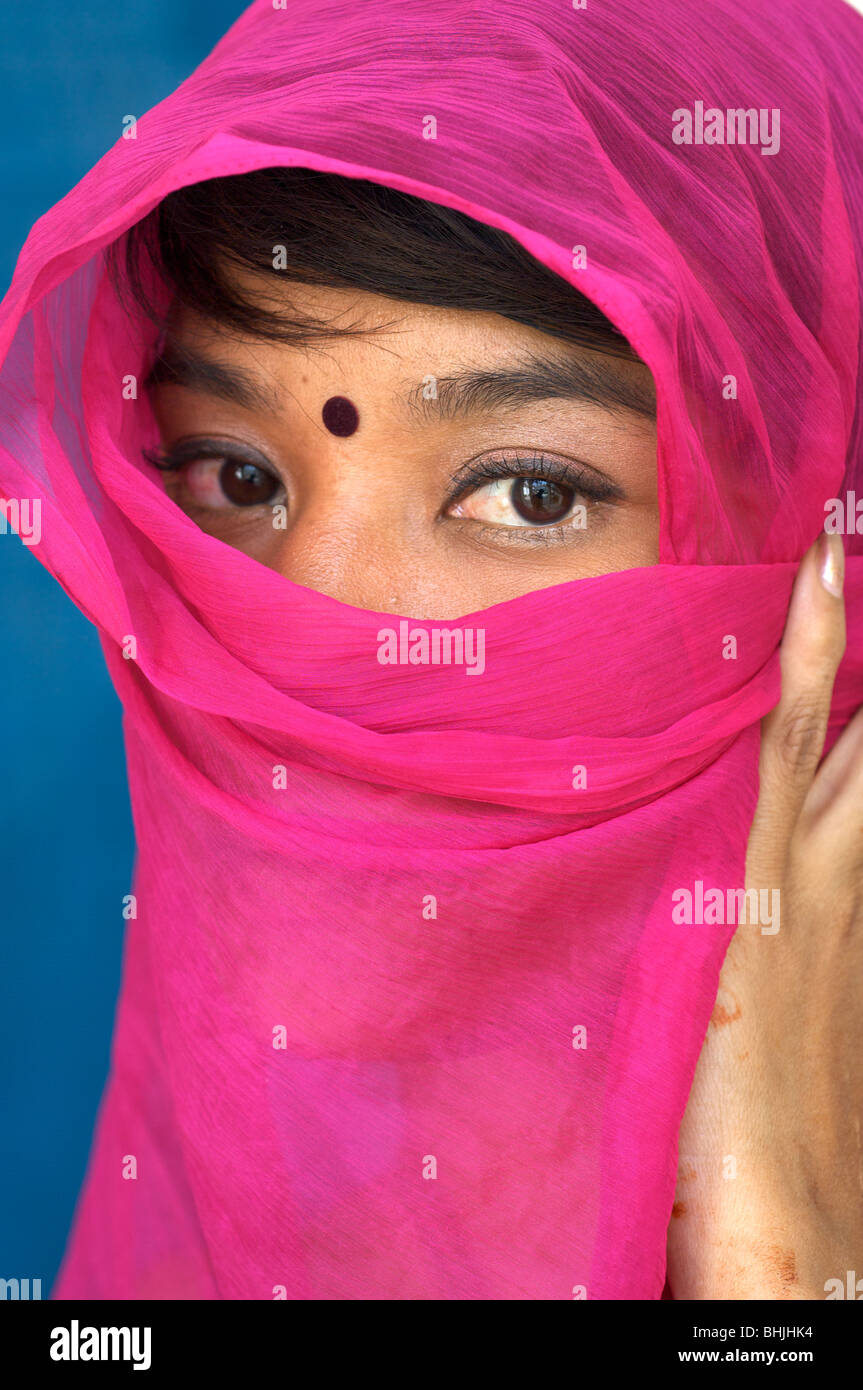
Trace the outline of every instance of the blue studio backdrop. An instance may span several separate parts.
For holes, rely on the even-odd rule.
[[[0,533],[0,721],[3,754],[0,781],[0,860],[2,864],[2,930],[0,934],[0,1217],[0,1279],[42,1279],[42,1298],[47,1297],[58,1267],[85,1167],[100,1094],[106,1079],[123,940],[122,898],[129,890],[134,850],[121,736],[121,710],[107,674],[96,633],[16,535]],[[33,222],[66,193],[119,137],[126,114],[140,115],[170,93],[203,58],[246,6],[242,0],[149,0],[142,6],[109,0],[45,0],[6,7],[0,63],[0,107],[4,196],[0,205],[0,278],[5,293],[20,249]]]

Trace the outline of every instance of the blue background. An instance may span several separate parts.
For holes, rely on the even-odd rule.
[[[122,896],[129,891],[134,849],[121,735],[120,708],[106,670],[96,633],[26,547],[11,532],[0,536],[0,674],[2,926],[0,933],[0,1112],[0,1278],[40,1278],[46,1298],[59,1263],[85,1167],[98,1103],[106,1077],[123,941]],[[115,141],[125,114],[141,115],[173,90],[195,68],[247,5],[240,0],[149,0],[139,7],[110,0],[42,0],[5,7],[0,65],[3,200],[0,206],[0,282],[8,289],[17,256],[33,222],[66,193]]]

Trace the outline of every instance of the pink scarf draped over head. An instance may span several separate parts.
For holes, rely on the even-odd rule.
[[[31,231],[0,313],[0,496],[41,510],[41,537],[32,549],[98,629],[121,701],[138,850],[111,1067],[86,1179],[55,1297],[104,1299],[659,1299],[681,1121],[734,921],[698,905],[743,890],[745,846],[757,796],[759,721],[780,695],[778,648],[797,562],[824,524],[826,502],[863,489],[858,388],[861,264],[861,21],[839,0],[653,0],[560,1],[258,1],[174,94],[146,115]],[[381,182],[501,228],[603,309],[652,369],[658,390],[659,565],[559,584],[448,623],[454,642],[484,632],[484,669],[468,675],[466,663],[380,664],[378,634],[402,616],[362,611],[296,585],[200,530],[170,499],[140,450],[159,441],[140,383],[154,349],[154,329],[125,315],[106,279],[102,250],[178,186],[271,165],[308,167]],[[863,542],[847,535],[850,644],[836,689],[830,741],[863,699]]]

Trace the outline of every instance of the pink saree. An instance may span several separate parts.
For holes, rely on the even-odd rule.
[[[863,177],[859,96],[863,24],[840,0],[606,0],[577,8],[563,0],[364,0],[257,0],[179,90],[146,115],[30,233],[0,312],[0,497],[40,507],[42,536],[32,550],[96,626],[121,700],[138,849],[111,1066],[86,1177],[55,1298],[488,1300],[659,1299],[677,1164],[677,1134],[734,922],[680,922],[679,891],[743,890],[745,846],[756,801],[759,721],[779,697],[778,646],[797,562],[824,524],[826,503],[863,487],[858,395]],[[102,250],[177,186],[270,165],[298,165],[365,178],[450,206],[513,234],[531,254],[598,303],[649,365],[657,382],[661,563],[532,593],[446,625],[485,632],[485,669],[469,679],[463,664],[380,664],[378,634],[401,617],[355,609],[292,583],[200,530],[171,501],[140,451],[159,442],[148,404],[123,387],[145,377],[153,329],[126,317],[106,279]],[[834,701],[831,741],[863,699],[863,542],[847,534],[849,642]]]

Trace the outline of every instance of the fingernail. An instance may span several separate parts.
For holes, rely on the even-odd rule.
[[[845,562],[844,549],[841,537],[838,533],[822,533],[819,538],[818,547],[818,560],[819,576],[824,587],[836,597],[841,597],[843,589]]]

